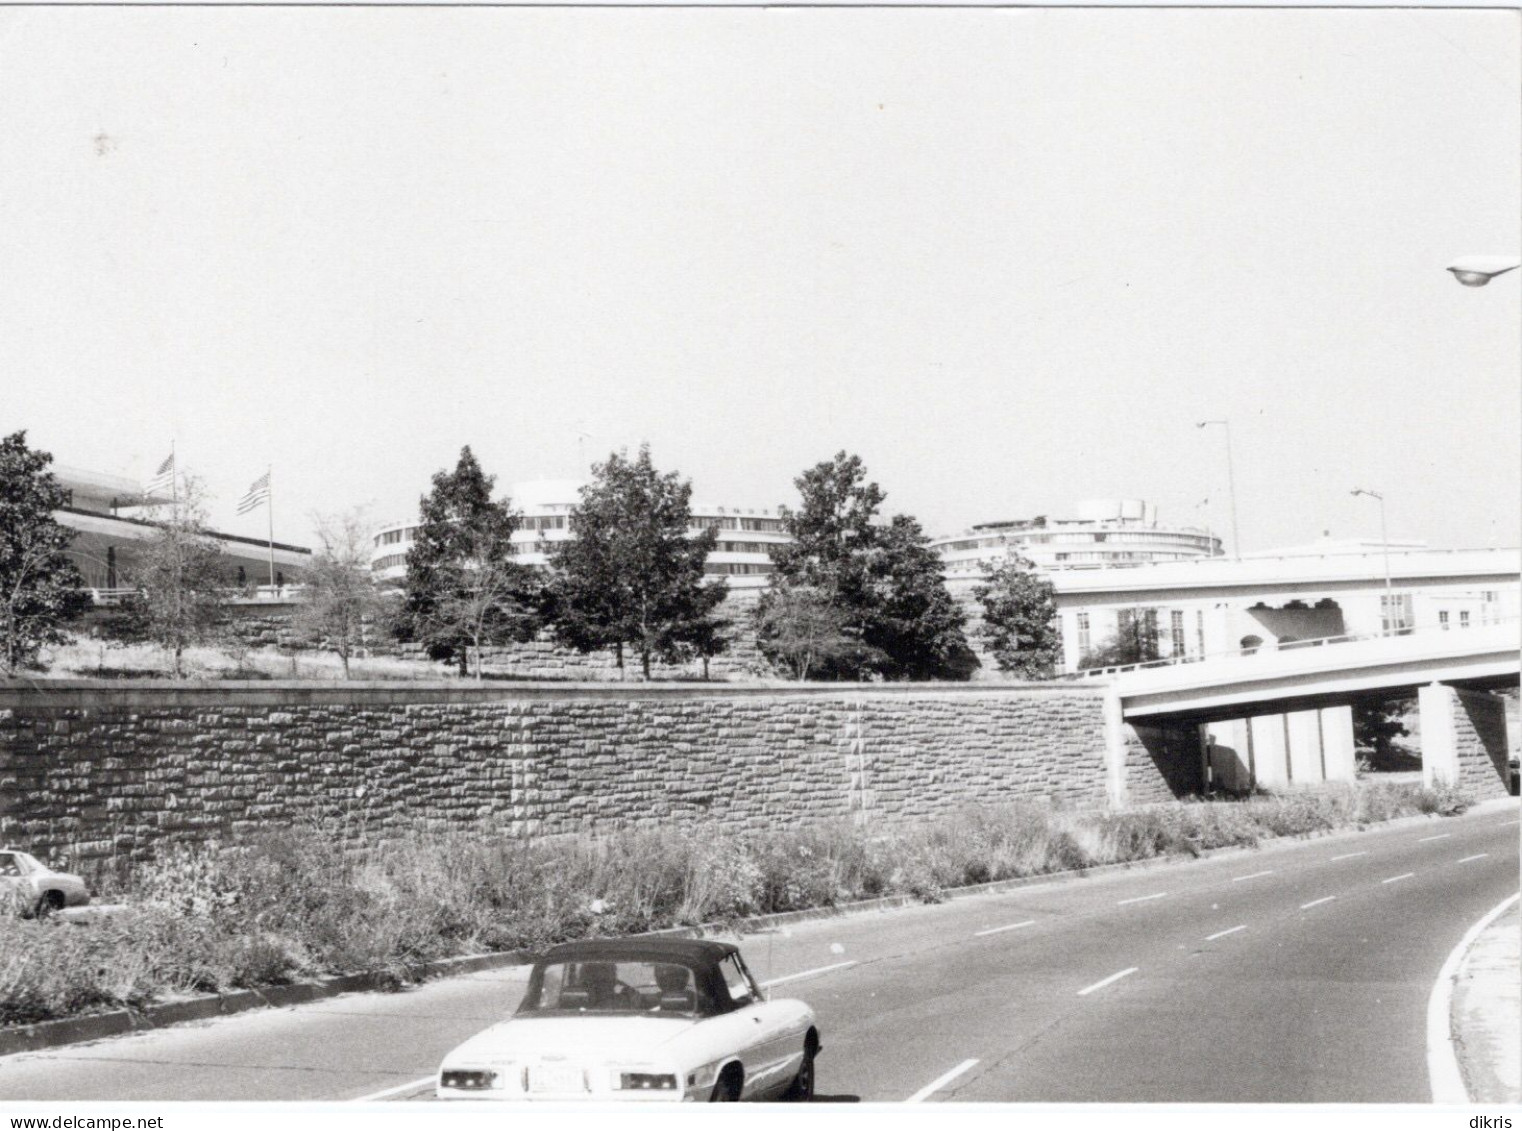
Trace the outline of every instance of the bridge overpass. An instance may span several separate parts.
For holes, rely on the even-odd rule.
[[[1517,685],[1522,668],[1517,618],[1455,631],[1430,629],[1370,638],[1299,642],[1294,646],[1211,657],[1200,661],[1143,665],[1107,673],[1111,742],[1109,753],[1111,800],[1119,806],[1138,800],[1136,784],[1156,774],[1175,795],[1211,786],[1235,790],[1353,780],[1356,770],[1351,708],[1357,701],[1415,694],[1419,702],[1424,782],[1458,784],[1485,797],[1505,793],[1509,777],[1506,702],[1492,692]]]

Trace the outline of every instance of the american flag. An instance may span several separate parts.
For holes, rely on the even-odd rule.
[[[268,470],[264,475],[255,480],[237,506],[237,514],[242,515],[248,513],[268,501],[270,493],[270,474]]]
[[[149,481],[146,489],[148,494],[155,494],[173,487],[175,475],[175,456],[173,452],[160,464],[154,475]]]

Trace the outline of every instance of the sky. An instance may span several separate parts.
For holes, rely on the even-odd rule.
[[[0,430],[22,429],[61,463],[146,479],[170,449],[207,484],[218,529],[262,537],[267,516],[233,512],[249,482],[273,466],[276,538],[308,543],[315,515],[364,506],[375,521],[411,517],[432,476],[469,444],[498,483],[578,476],[586,458],[648,441],[656,466],[691,478],[698,501],[757,509],[795,502],[794,476],[842,448],[859,454],[899,511],[940,535],[989,519],[1067,512],[1083,498],[1143,497],[1168,521],[1230,531],[1225,429],[1195,423],[1229,419],[1242,549],[1379,535],[1379,508],[1355,486],[1386,495],[1390,535],[1448,547],[1522,542],[1522,272],[1463,289],[1442,269],[1458,255],[1517,253],[1522,179],[1518,13],[1450,10],[765,10],[72,9],[0,8]]]

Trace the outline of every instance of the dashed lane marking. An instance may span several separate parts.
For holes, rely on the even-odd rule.
[[[1462,858],[1458,861],[1459,863],[1468,862],[1488,857],[1489,853],[1480,853]]]
[[[1332,857],[1331,860],[1335,862],[1360,856],[1369,855],[1368,851],[1360,851]]]
[[[1337,896],[1327,896],[1301,905],[1300,909],[1304,910],[1335,900]]]
[[[1416,873],[1405,873],[1400,875],[1394,876],[1381,881],[1382,884],[1387,884],[1413,877]]]
[[[1033,925],[1036,921],[1034,920],[1028,920],[1022,922],[991,928],[975,932],[973,937],[980,937],[1013,930]]]
[[[763,988],[768,988],[853,966],[859,963],[855,960],[846,961],[804,971],[772,979],[761,983]]]
[[[1132,967],[1112,975],[1078,992],[1077,996],[1086,996],[1091,993],[1107,986],[1136,972],[1140,968]]]
[[[1216,933],[1206,937],[1205,941],[1212,941],[1235,933],[1246,929],[1246,925],[1238,925],[1238,926],[1225,930]]]
[[[1121,906],[1163,898],[1169,894],[1166,892],[1155,893],[1155,894],[1118,901],[1117,906]]]
[[[356,1098],[352,1102],[371,1102],[381,1100],[405,1092],[414,1090],[435,1083],[436,1075],[430,1075],[419,1079]]]
[[[1242,876],[1233,877],[1232,882],[1238,882],[1262,877],[1273,874],[1273,870],[1266,870]]]
[[[905,1102],[910,1103],[921,1102],[975,1066],[979,1061],[975,1059],[968,1059],[961,1063],[909,1097]]]
[[[1443,833],[1423,838],[1419,838],[1418,843],[1432,841],[1449,838],[1452,834],[1448,833]]]

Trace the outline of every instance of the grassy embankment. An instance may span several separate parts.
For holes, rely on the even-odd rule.
[[[1068,812],[1032,806],[969,809],[922,826],[891,828],[835,823],[742,837],[718,827],[525,841],[476,834],[422,835],[345,855],[333,829],[294,829],[232,848],[178,848],[115,879],[97,875],[98,901],[127,902],[129,909],[86,925],[0,917],[0,1024],[21,1024],[210,991],[280,983],[328,973],[399,970],[406,961],[542,945],[566,939],[720,921],[901,893],[933,901],[948,887],[1101,865],[1353,827],[1407,815],[1459,813],[1467,803],[1461,795],[1409,785],[1370,785],[1227,802],[1184,802],[1113,814]]]

